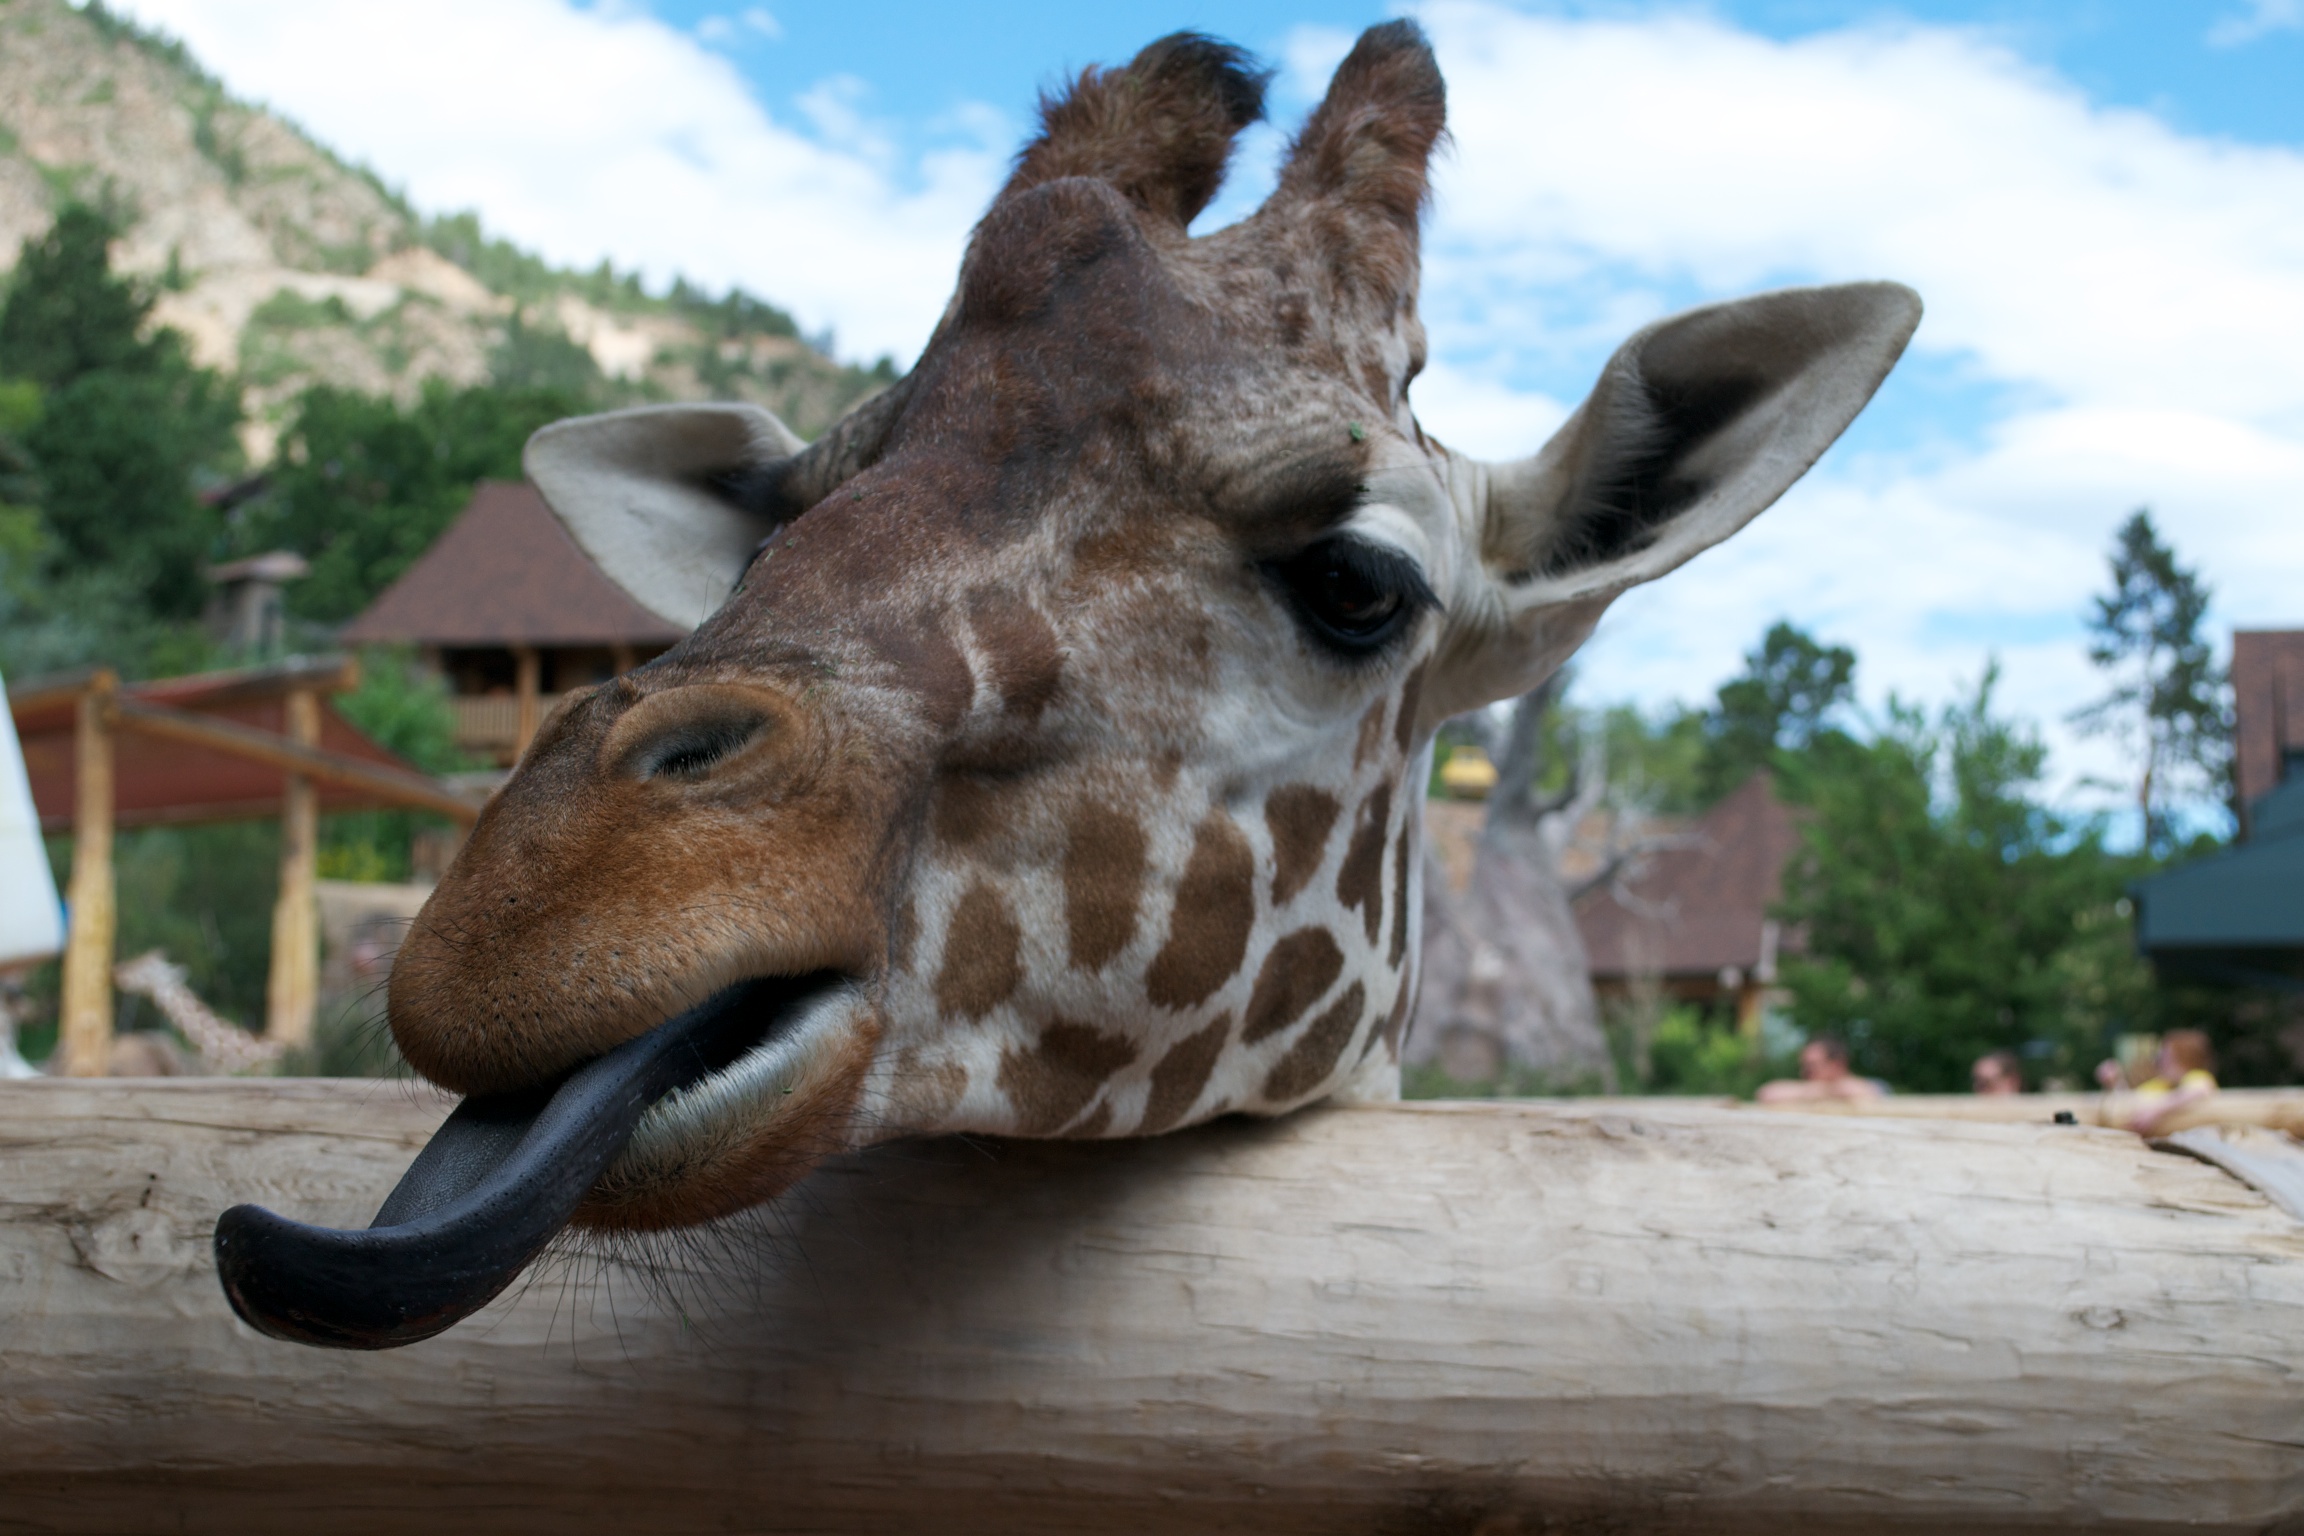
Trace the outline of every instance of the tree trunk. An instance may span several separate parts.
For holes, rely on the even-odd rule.
[[[2304,1454],[2294,1385],[2304,1373],[2304,1226],[2223,1171],[2104,1130],[1813,1116],[1661,1105],[1421,1105],[1316,1111],[1132,1143],[919,1143],[834,1161],[747,1239],[660,1245],[656,1274],[566,1261],[437,1341],[384,1355],[326,1353],[259,1338],[233,1321],[215,1285],[207,1234],[224,1204],[250,1198],[308,1220],[365,1221],[446,1107],[440,1098],[368,1081],[0,1084],[8,1200],[0,1209],[0,1506],[10,1530],[135,1532],[608,1531],[1272,1532],[2268,1531],[2304,1521]]]
[[[1605,785],[1596,763],[1581,764],[1564,796],[1541,800],[1534,785],[1541,769],[1543,720],[1560,687],[1557,678],[1515,702],[1469,886],[1462,894],[1449,888],[1436,860],[1427,858],[1421,983],[1415,1024],[1406,1043],[1406,1061],[1434,1065],[1457,1082],[1485,1082],[1507,1077],[1564,1087],[1615,1086],[1614,1073],[1559,858],[1578,821],[1592,808]]]

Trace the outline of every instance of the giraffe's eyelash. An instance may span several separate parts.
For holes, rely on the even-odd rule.
[[[1439,605],[1418,563],[1395,548],[1344,533],[1319,539],[1292,556],[1262,563],[1263,573],[1281,589],[1302,626],[1316,643],[1340,660],[1362,661],[1388,648],[1424,612]]]

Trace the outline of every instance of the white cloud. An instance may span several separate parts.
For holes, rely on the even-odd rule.
[[[315,5],[302,0],[129,0],[117,7],[180,38],[236,91],[275,106],[338,151],[369,164],[429,212],[479,208],[490,228],[561,263],[589,267],[605,257],[664,282],[677,273],[712,286],[738,284],[795,311],[807,328],[834,327],[843,354],[912,356],[942,310],[967,232],[998,182],[1012,129],[986,136],[992,113],[954,115],[959,133],[906,164],[856,88],[833,82],[810,95],[804,127],[775,119],[728,60],[699,40],[624,4],[578,9],[558,0],[409,0],[393,5]],[[775,17],[756,7],[732,22],[772,38]]]
[[[2005,660],[2004,700],[2049,725],[2067,774],[2096,757],[2056,722],[2099,687],[2082,654],[2078,622],[2116,523],[2141,503],[2215,585],[2224,622],[2304,622],[2304,376],[2293,355],[2304,326],[2304,154],[2186,137],[2150,115],[2095,106],[2073,87],[1972,33],[1919,27],[1863,28],[1773,42],[1692,12],[1593,21],[1521,14],[1481,0],[1443,0],[1420,9],[1449,81],[1454,154],[1439,167],[1423,302],[1442,389],[1418,388],[1419,411],[1439,435],[1525,453],[1541,435],[1510,433],[1517,392],[1530,424],[1553,418],[1569,371],[1580,386],[1616,338],[1677,303],[1789,283],[1892,276],[1920,288],[1930,307],[1915,353],[1998,399],[1980,433],[1935,426],[1923,390],[1902,407],[1906,450],[1893,459],[1837,454],[1744,535],[1619,607],[1584,662],[1586,696],[1700,701],[1779,614],[1858,646],[1871,698],[1891,687],[1932,699],[1972,685],[1993,652]],[[1291,91],[1316,94],[1347,39],[1307,28],[1288,50]],[[1485,381],[1469,435],[1452,421],[1466,376]]]
[[[2225,47],[2243,45],[2277,30],[2304,29],[2304,0],[2248,0],[2242,13],[2223,15],[2211,27],[2207,39],[2211,45]]]

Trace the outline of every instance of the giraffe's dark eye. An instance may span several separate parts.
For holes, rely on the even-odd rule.
[[[1437,602],[1414,561],[1400,551],[1347,535],[1328,537],[1285,559],[1268,563],[1264,569],[1289,597],[1300,618],[1315,639],[1331,649],[1352,657],[1370,655],[1406,629],[1421,610]]]

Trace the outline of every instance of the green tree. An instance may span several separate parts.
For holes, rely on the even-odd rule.
[[[550,324],[530,324],[523,310],[513,313],[503,337],[490,356],[490,378],[500,389],[555,391],[571,400],[584,402],[584,408],[595,408],[607,391],[607,382],[592,354],[560,328]]]
[[[86,611],[96,591],[126,597],[162,620],[196,615],[206,596],[200,565],[215,552],[221,521],[195,494],[195,481],[236,461],[237,393],[224,378],[192,365],[176,332],[147,330],[152,297],[109,270],[108,248],[116,226],[97,209],[66,207],[46,235],[26,242],[0,318],[0,376],[36,387],[41,398],[18,441],[40,513],[50,602]]]
[[[1781,619],[1767,630],[1759,649],[1746,655],[1744,672],[1719,688],[1716,705],[1705,721],[1705,747],[1699,773],[1704,799],[1716,800],[1739,786],[1757,770],[1773,763],[1780,751],[1804,749],[1828,728],[1828,716],[1852,701],[1856,656],[1848,647],[1824,645],[1799,628]]]
[[[2078,1079],[2092,1063],[2112,1014],[2140,1006],[2143,972],[2104,939],[2132,863],[2106,853],[2097,828],[2060,818],[2034,799],[2046,752],[2036,735],[1992,712],[1993,673],[1988,673],[1973,698],[1934,717],[1892,701],[1885,727],[1865,743],[1831,731],[1782,761],[1787,796],[1805,808],[1801,853],[1787,873],[1783,918],[1804,933],[1805,951],[1783,967],[1799,1026],[1848,1038],[1860,1069],[1910,1091],[1958,1091],[1975,1057],[1994,1049],[2024,1049],[2038,1066]]]
[[[53,390],[97,370],[149,371],[158,361],[162,341],[142,334],[154,300],[109,270],[109,244],[119,233],[112,220],[96,208],[75,203],[63,209],[45,235],[25,241],[5,306],[0,308],[0,366],[9,375]]]
[[[2228,775],[2231,726],[2225,703],[2225,678],[2202,631],[2211,593],[2195,572],[2180,565],[2171,547],[2161,541],[2147,509],[2138,509],[2119,529],[2109,561],[2111,590],[2094,598],[2088,620],[2090,659],[2110,676],[2112,686],[2104,697],[2071,717],[2085,733],[2116,738],[2138,764],[2135,797],[2146,848],[2162,854],[2173,848],[2170,806],[2179,799],[2208,792]]]
[[[586,408],[582,398],[554,389],[453,388],[434,380],[411,406],[328,386],[315,386],[302,396],[286,433],[268,496],[247,510],[237,541],[247,551],[280,546],[297,550],[311,562],[311,574],[288,590],[292,612],[309,619],[336,623],[358,612],[429,547],[467,501],[476,480],[519,478],[521,449],[535,428]]]

